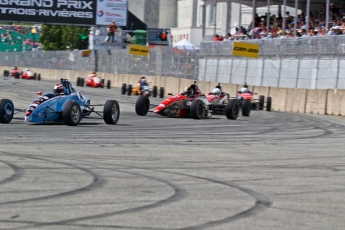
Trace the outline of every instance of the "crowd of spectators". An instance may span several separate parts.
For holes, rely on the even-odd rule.
[[[284,18],[281,14],[275,15],[274,14],[267,17],[267,14],[260,16],[256,13],[255,22],[255,26],[252,30],[252,24],[247,28],[242,27],[236,29],[235,35],[228,33],[224,36],[220,35],[215,35],[214,41],[240,40],[255,39],[287,38],[306,37],[322,36],[331,35],[329,36],[338,35],[345,35],[345,8],[343,3],[338,7],[331,2],[329,9],[329,22],[327,26],[326,21],[326,5],[322,5],[319,11],[315,12],[310,12],[310,19],[303,13],[299,14],[295,17],[291,16],[289,11],[285,12],[285,28],[283,25]],[[269,26],[267,29],[267,18],[269,18]],[[307,29],[307,19],[309,24]],[[296,24],[296,31],[295,28],[295,22]]]

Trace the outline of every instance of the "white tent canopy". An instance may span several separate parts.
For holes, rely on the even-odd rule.
[[[173,45],[173,47],[179,49],[179,50],[190,51],[195,51],[201,49],[197,47],[185,39],[183,39],[177,43]]]

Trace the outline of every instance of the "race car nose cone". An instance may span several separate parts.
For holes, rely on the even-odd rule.
[[[165,107],[166,106],[162,104],[158,106],[154,111],[154,113],[158,113],[162,111]]]

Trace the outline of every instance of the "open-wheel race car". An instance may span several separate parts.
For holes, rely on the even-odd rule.
[[[242,88],[242,89],[237,91],[237,97],[242,113],[243,116],[250,116],[251,109],[252,110],[262,110],[266,107],[266,111],[271,111],[272,99],[271,97],[267,97],[266,106],[265,105],[265,96],[261,95],[260,94],[259,99],[254,99],[254,92],[248,90],[248,87],[246,83]]]
[[[154,105],[150,104],[150,99],[146,96],[139,96],[136,102],[135,109],[137,115],[145,116],[152,108],[154,113],[164,116],[173,117],[190,117],[196,119],[209,118],[212,113],[221,113],[225,114],[228,119],[236,120],[238,116],[239,112],[239,105],[237,100],[233,99],[229,100],[229,96],[227,94],[222,98],[217,95],[204,95],[194,81],[195,83],[185,88],[184,92],[175,96],[171,95],[169,98],[165,99],[162,103],[158,105]]]
[[[66,79],[61,79],[60,83],[55,85],[53,92],[42,95],[42,92],[36,92],[39,96],[25,109],[15,109],[12,101],[8,99],[4,99],[0,100],[0,123],[10,123],[14,115],[21,112],[25,112],[24,122],[38,123],[53,122],[63,122],[69,126],[77,126],[83,118],[89,117],[91,113],[95,113],[103,118],[106,124],[116,125],[120,116],[120,108],[118,102],[115,100],[107,100],[105,104],[91,105],[90,103],[90,99],[86,98]],[[95,111],[92,106],[103,106],[103,111]]]
[[[14,76],[15,79],[21,79],[19,78],[26,79],[41,80],[41,74],[34,73],[28,69],[28,68],[23,71],[18,70],[17,67],[14,67],[11,72],[8,70],[4,70],[4,76]]]
[[[107,89],[110,89],[111,87],[111,82],[109,79],[105,85],[105,79],[101,79],[98,77],[89,77],[87,81],[85,83],[85,79],[80,77],[78,77],[77,80],[77,86],[83,87],[84,85],[89,87],[98,88],[104,88],[106,86]]]
[[[161,98],[165,97],[164,96],[165,90],[164,92],[164,87],[160,87],[159,89],[159,91],[157,86],[153,86],[152,90],[151,91],[148,82],[146,82],[146,78],[143,76],[138,82],[135,88],[130,84],[129,84],[127,89],[127,83],[123,83],[122,87],[121,88],[121,94],[124,95],[127,93],[128,96],[132,95],[144,95],[150,96],[157,97],[157,95]]]

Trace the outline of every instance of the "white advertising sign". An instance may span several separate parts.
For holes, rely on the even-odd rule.
[[[117,49],[121,49],[122,47],[121,38],[119,37],[114,37],[114,42],[105,42],[105,41],[107,37],[106,35],[100,35],[98,36],[94,35],[90,35],[89,38],[89,49],[94,50],[106,50]]]
[[[117,26],[127,26],[127,14],[128,0],[98,0],[97,7],[97,13],[96,24],[99,25],[108,25],[113,21],[115,22]]]

